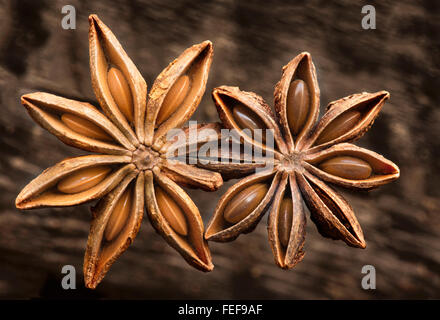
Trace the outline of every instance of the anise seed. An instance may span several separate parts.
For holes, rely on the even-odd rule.
[[[330,141],[344,134],[349,130],[354,127],[356,123],[360,120],[362,113],[356,110],[352,110],[346,112],[339,116],[330,123],[323,131],[316,140],[315,145],[319,145]]]
[[[169,91],[163,102],[158,114],[157,119],[157,125],[159,125],[169,118],[177,109],[181,105],[188,93],[190,89],[190,79],[188,75],[183,75],[177,80]]]
[[[279,237],[281,244],[285,247],[287,247],[289,241],[291,228],[292,228],[293,209],[292,198],[286,198],[282,200],[279,210],[278,217],[278,229]]]
[[[131,191],[128,187],[124,192],[119,198],[111,214],[104,232],[104,236],[107,241],[112,241],[121,231],[124,226],[131,211],[132,203]]]
[[[370,177],[372,172],[372,168],[369,163],[364,160],[357,158],[349,156],[341,156],[329,159],[321,163],[319,166],[322,170],[330,174],[344,178],[354,180],[361,180]]]
[[[257,115],[242,104],[238,103],[233,107],[232,111],[234,119],[239,127],[242,129],[250,129],[253,135],[256,140],[264,142],[265,138],[264,130],[266,127],[265,125]],[[263,129],[259,132],[254,130],[256,129]]]
[[[287,96],[287,118],[289,125],[291,131],[293,135],[297,135],[302,128],[307,118],[309,112],[310,106],[310,99],[308,87],[306,83],[302,80],[295,80],[290,84]]]
[[[244,189],[237,194],[233,198],[226,206],[223,214],[226,221],[232,224],[234,224],[242,220],[252,212],[258,205],[262,200],[268,191],[268,186],[264,183],[258,183]]]
[[[89,189],[93,187],[102,181],[112,169],[108,166],[96,166],[89,168],[81,169],[77,171],[72,173],[63,179],[58,183],[57,187],[60,192],[71,194],[78,193]]]
[[[163,190],[159,187],[156,187],[155,191],[156,199],[158,205],[161,213],[174,231],[183,236],[186,236],[188,233],[188,228],[187,224],[186,219],[182,210],[172,197],[171,197]]]
[[[127,81],[122,72],[118,68],[112,67],[108,70],[107,78],[109,89],[116,104],[125,117],[131,122],[133,121],[133,101],[131,91]]]
[[[99,140],[109,141],[113,140],[106,132],[92,122],[72,114],[66,113],[61,116],[61,121],[68,127],[74,131],[87,137]]]

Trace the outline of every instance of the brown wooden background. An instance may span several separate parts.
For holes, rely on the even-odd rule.
[[[42,298],[52,297],[75,298],[266,298],[270,299],[327,298],[359,299],[440,298],[440,223],[439,174],[440,142],[439,2],[434,0],[416,1],[264,1],[165,1],[161,0],[105,1],[12,1],[0,0],[0,298]],[[44,169],[69,156],[83,153],[64,145],[33,122],[18,101],[22,94],[35,91],[45,91],[80,100],[95,101],[90,82],[88,63],[88,27],[87,16],[95,12],[112,29],[144,76],[150,86],[159,72],[188,46],[209,39],[214,43],[215,55],[206,95],[193,119],[216,122],[217,115],[209,94],[213,87],[225,84],[256,92],[272,103],[273,87],[281,75],[281,67],[302,50],[311,52],[318,72],[323,107],[330,101],[355,92],[389,90],[392,96],[371,130],[357,144],[378,151],[401,167],[401,179],[370,193],[355,194],[344,192],[356,211],[367,240],[367,250],[352,249],[340,242],[321,238],[312,223],[307,224],[306,257],[293,271],[283,271],[275,266],[267,239],[265,218],[253,233],[226,244],[211,243],[215,270],[207,275],[192,269],[154,232],[147,219],[133,245],[112,268],[102,284],[94,291],[83,289],[82,262],[90,221],[88,206],[20,212],[14,206],[14,200],[20,189]],[[212,214],[214,205],[229,184],[216,193],[190,191],[206,223]],[[75,265],[78,275],[77,291],[61,290],[61,267],[67,264]],[[364,291],[361,287],[361,267],[367,264],[375,265],[377,273],[377,291]],[[361,28],[361,6],[374,3],[377,11],[377,29],[366,31]],[[61,29],[61,6],[71,4],[77,8],[77,30]]]

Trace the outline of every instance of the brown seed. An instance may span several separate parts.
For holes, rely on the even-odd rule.
[[[121,231],[124,226],[131,211],[132,203],[131,189],[127,188],[117,201],[108,221],[106,228],[104,232],[104,236],[107,241],[112,241]]]
[[[116,104],[127,119],[131,122],[133,121],[133,101],[131,91],[127,81],[122,72],[118,69],[114,67],[111,67],[108,72],[107,78],[109,89]]]
[[[287,118],[289,125],[291,131],[293,135],[297,135],[303,127],[308,115],[310,107],[310,99],[308,87],[306,83],[302,80],[294,80],[290,85],[287,96]]]
[[[188,75],[183,75],[177,80],[169,91],[163,102],[158,114],[156,122],[158,126],[170,117],[177,109],[181,105],[188,93],[190,88],[190,79]]]
[[[225,220],[230,223],[234,224],[242,220],[250,214],[258,205],[262,200],[268,191],[268,186],[264,183],[258,183],[244,189],[234,196],[225,207],[223,215]]]
[[[322,170],[330,174],[338,176],[344,178],[354,180],[361,180],[370,177],[372,172],[372,168],[369,163],[364,160],[357,158],[349,156],[340,156],[338,157],[332,158],[322,162],[319,166]]]
[[[278,215],[278,232],[280,241],[283,246],[287,247],[289,240],[292,226],[293,210],[292,198],[284,198],[281,203]]]
[[[94,167],[77,170],[61,180],[58,184],[57,187],[60,192],[71,194],[78,193],[89,189],[93,187],[102,181],[107,175],[111,170],[111,168],[107,166],[96,166]]]
[[[265,136],[264,132],[266,127],[263,121],[252,111],[246,107],[242,104],[238,103],[233,108],[233,116],[238,126],[242,129],[251,129],[252,133],[256,140],[260,141],[265,142]],[[255,131],[255,129],[260,129],[262,130]]]
[[[186,219],[182,210],[176,202],[163,190],[159,187],[156,187],[155,192],[156,196],[156,200],[161,213],[174,231],[183,236],[186,236],[188,233],[188,228],[187,224]]]
[[[61,121],[68,127],[74,131],[87,137],[99,140],[109,141],[113,140],[106,132],[92,122],[82,118],[75,115],[66,113],[61,116]]]
[[[350,130],[360,120],[361,116],[361,112],[355,110],[351,110],[346,112],[339,116],[330,123],[323,131],[316,140],[315,145],[319,145],[330,141],[337,138],[337,137],[341,136]]]

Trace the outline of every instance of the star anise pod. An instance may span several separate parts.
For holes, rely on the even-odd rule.
[[[350,246],[361,248],[366,246],[363,234],[352,208],[340,194],[325,183],[327,182],[350,189],[371,189],[399,178],[399,169],[395,164],[378,154],[346,142],[358,140],[370,127],[390,94],[385,91],[355,94],[330,103],[325,113],[319,121],[319,91],[315,68],[309,53],[301,53],[284,67],[282,76],[274,91],[274,113],[261,97],[253,93],[240,91],[237,87],[222,86],[213,90],[212,96],[224,128],[235,129],[242,144],[249,143],[253,150],[262,150],[271,156],[266,158],[264,166],[261,161],[243,161],[246,153],[243,149],[239,152],[229,152],[226,161],[220,157],[199,165],[220,172],[227,178],[246,177],[228,189],[219,201],[205,234],[205,239],[222,242],[234,240],[242,233],[247,233],[253,230],[266,211],[270,211],[268,219],[268,234],[275,261],[281,268],[290,269],[303,259],[306,219],[304,202],[310,212],[311,218],[323,236],[344,241]],[[273,139],[261,139],[269,128],[273,134]],[[258,133],[261,128],[264,134]]]
[[[35,121],[68,145],[98,154],[67,159],[46,170],[23,189],[16,199],[16,208],[25,209],[72,206],[99,199],[96,205],[92,207],[93,217],[84,260],[84,274],[86,287],[95,288],[102,279],[113,262],[124,252],[134,239],[140,227],[145,207],[151,222],[158,233],[183,256],[189,264],[203,271],[213,270],[210,252],[206,241],[203,237],[204,227],[198,209],[188,195],[178,184],[213,191],[223,183],[220,174],[167,158],[166,136],[170,129],[181,127],[191,116],[199,104],[204,93],[213,54],[212,43],[207,40],[186,50],[157,77],[147,99],[147,84],[109,28],[102,23],[96,15],[91,15],[89,34],[90,62],[92,85],[102,111],[87,103],[72,100],[41,92],[27,94],[22,97],[22,103]]]

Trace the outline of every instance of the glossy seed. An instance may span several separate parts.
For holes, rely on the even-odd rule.
[[[310,97],[308,87],[306,83],[302,80],[294,80],[290,85],[287,96],[287,118],[290,129],[293,135],[297,135],[303,127],[308,115],[310,107]]]
[[[133,121],[133,101],[131,91],[128,83],[122,72],[118,69],[114,67],[111,67],[108,72],[107,79],[110,92],[117,106],[127,119],[131,122]]]
[[[252,111],[248,108],[242,104],[238,103],[233,107],[232,111],[234,119],[239,127],[242,129],[250,129],[255,137],[255,140],[265,142],[265,129],[266,127],[263,121]],[[256,129],[260,129],[262,130],[253,131]]]
[[[61,180],[58,184],[57,187],[60,192],[71,194],[78,193],[89,189],[93,187],[102,181],[107,175],[111,170],[111,168],[107,166],[96,166],[94,167],[77,170]]]
[[[100,140],[109,141],[113,140],[106,132],[92,122],[75,115],[66,113],[61,116],[61,121],[68,127],[72,130],[87,137],[94,139]]]
[[[234,224],[242,220],[250,214],[258,205],[261,202],[268,191],[268,186],[264,183],[258,183],[244,189],[234,196],[225,207],[223,215],[225,220],[230,223]]]
[[[330,123],[323,131],[319,136],[314,145],[319,145],[328,142],[337,138],[341,136],[346,133],[355,126],[355,125],[361,118],[361,112],[355,110],[351,110],[346,112],[339,116]]]
[[[107,241],[111,241],[119,234],[126,223],[128,217],[131,211],[132,203],[131,191],[130,188],[127,188],[120,197],[117,201],[108,221],[104,234],[104,236]]]
[[[284,198],[281,203],[278,215],[278,228],[279,238],[282,246],[287,247],[289,240],[292,226],[293,210],[292,198]]]
[[[342,178],[354,180],[361,180],[370,177],[372,172],[372,168],[369,163],[364,160],[357,158],[349,156],[338,156],[340,157],[335,157],[322,162],[319,166],[322,170],[328,173]]]
[[[183,75],[177,80],[169,91],[163,102],[158,114],[156,122],[158,125],[162,123],[170,117],[177,109],[181,105],[188,93],[190,89],[190,79],[188,75]]]
[[[176,202],[164,191],[159,187],[155,188],[156,199],[157,203],[160,210],[165,219],[174,231],[183,236],[186,236],[188,233],[188,228],[187,224],[186,219],[182,210]]]

